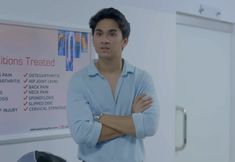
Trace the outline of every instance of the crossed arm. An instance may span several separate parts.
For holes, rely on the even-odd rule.
[[[101,133],[99,138],[99,142],[101,142],[109,140],[123,135],[127,135],[136,136],[136,132],[132,116],[121,116],[109,115],[103,114],[100,119],[99,121],[102,125]],[[140,113],[151,107],[152,103],[153,102],[151,97],[149,97],[144,94],[141,95],[136,97],[136,98],[132,106],[132,113]]]
[[[129,135],[138,138],[142,138],[153,135],[156,131],[157,127],[158,114],[158,106],[155,93],[153,84],[150,81],[141,85],[145,85],[137,90],[140,95],[142,91],[142,95],[136,97],[132,105],[132,113],[128,116],[118,116],[103,114],[99,122],[94,121],[93,115],[89,107],[89,103],[85,97],[84,98],[84,93],[86,93],[86,89],[83,88],[83,82],[79,82],[80,78],[74,77],[71,81],[69,85],[68,94],[68,108],[67,112],[68,116],[68,122],[71,134],[75,141],[79,144],[85,144],[91,146],[95,146],[99,142],[110,140],[124,135]],[[144,92],[148,95],[143,95]]]

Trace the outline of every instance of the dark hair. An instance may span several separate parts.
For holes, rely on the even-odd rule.
[[[90,27],[92,30],[92,36],[94,33],[94,31],[98,22],[102,20],[107,18],[108,19],[112,19],[117,22],[118,25],[122,33],[123,38],[128,38],[130,34],[130,25],[125,16],[118,10],[114,8],[104,8],[96,13],[95,15],[91,17],[89,23]]]

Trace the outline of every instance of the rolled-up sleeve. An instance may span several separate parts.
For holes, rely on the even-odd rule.
[[[76,143],[81,144],[86,144],[91,147],[94,147],[98,142],[98,141],[100,134],[102,125],[98,122],[94,121],[92,113],[90,107],[89,103],[86,99],[84,95],[84,90],[83,81],[78,76],[74,75],[70,81],[69,84],[68,88],[67,103],[67,107],[68,123],[71,134]]]
[[[142,78],[138,84],[138,93],[137,95],[143,94],[143,93],[147,95],[148,96],[152,97],[153,101],[153,102],[152,106],[141,113],[133,113],[132,116],[135,128],[137,138],[143,138],[147,136],[153,136],[156,132],[158,127],[159,115],[159,109],[155,87],[153,83],[152,78],[146,73],[144,73],[142,77]]]

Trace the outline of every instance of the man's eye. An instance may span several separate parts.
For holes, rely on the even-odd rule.
[[[96,36],[100,36],[103,35],[99,32],[96,32],[95,34]]]
[[[116,36],[116,33],[114,32],[109,34],[111,35],[109,36]]]

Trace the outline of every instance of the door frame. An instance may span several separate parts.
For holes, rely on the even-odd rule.
[[[234,25],[231,23],[220,20],[218,20],[202,17],[192,15],[188,14],[180,13],[182,12],[177,12],[176,15],[176,24],[178,24],[190,26],[202,28],[212,30],[224,32],[230,33],[234,33],[233,32]]]

